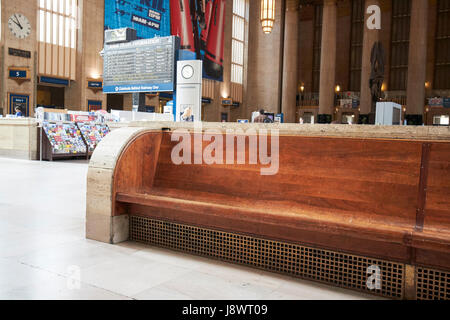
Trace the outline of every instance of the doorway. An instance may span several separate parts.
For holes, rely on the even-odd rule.
[[[347,113],[342,113],[341,122],[341,124],[354,124],[356,118],[354,113],[353,113],[345,112]]]
[[[111,112],[111,110],[125,110],[123,109],[124,101],[124,96],[121,94],[107,94],[107,112]]]
[[[63,109],[65,108],[65,87],[57,87],[41,85],[37,85],[37,99],[36,103],[38,107],[50,108]]]

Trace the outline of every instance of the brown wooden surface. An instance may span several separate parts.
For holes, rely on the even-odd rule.
[[[142,134],[135,137],[128,146],[126,146],[119,159],[114,174],[113,199],[115,203],[115,195],[120,192],[125,193],[135,192],[144,193],[149,193],[151,184],[152,186],[157,163],[154,159],[157,159],[159,154],[162,133],[158,132],[153,132]],[[113,207],[113,215],[122,214],[124,210],[120,210],[116,207]]]
[[[450,254],[450,142],[409,141],[405,140],[280,136],[279,173],[272,176],[260,176],[261,165],[249,165],[247,153],[246,164],[174,165],[171,159],[172,148],[179,142],[171,142],[171,132],[149,132],[136,137],[122,153],[115,170],[113,200],[116,204],[115,214],[128,213],[233,232],[237,232],[351,252],[412,263],[418,263],[450,269],[450,263],[441,256]]]

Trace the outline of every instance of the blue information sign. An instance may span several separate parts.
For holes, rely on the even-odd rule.
[[[94,89],[96,88],[101,89],[103,86],[103,82],[101,81],[88,81],[88,88],[94,88]]]
[[[39,82],[41,83],[45,83],[63,85],[68,86],[69,84],[69,80],[65,79],[57,78],[42,76],[39,78]]]
[[[9,76],[10,78],[21,79],[26,79],[27,77],[27,71],[25,70],[20,70],[10,69],[9,72]]]
[[[443,106],[446,108],[450,108],[450,99],[448,96],[447,98],[443,98]]]

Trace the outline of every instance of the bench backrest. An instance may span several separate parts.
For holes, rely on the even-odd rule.
[[[295,207],[320,212],[326,212],[345,215],[349,220],[363,218],[369,223],[381,220],[388,224],[415,227],[422,225],[424,230],[437,228],[450,233],[450,142],[432,142],[411,140],[285,136],[279,136],[279,167],[276,175],[261,175],[260,169],[270,165],[249,164],[249,140],[247,136],[245,164],[237,164],[238,149],[235,145],[235,164],[176,164],[173,160],[173,149],[180,146],[178,140],[172,141],[170,132],[152,132],[142,136],[126,148],[119,163],[115,181],[115,192],[151,193],[153,188],[168,188],[196,192],[250,200],[255,203],[259,200],[271,203],[276,207]],[[194,159],[194,136],[190,133],[191,147],[189,158]],[[222,135],[223,144],[222,148],[224,163],[226,159],[226,136]],[[202,152],[207,148],[210,142],[204,141]]]
[[[300,206],[322,210],[336,210],[358,214],[362,212],[373,215],[374,219],[388,216],[403,222],[413,224],[415,220],[419,187],[422,143],[418,142],[391,140],[327,138],[292,136],[279,136],[279,164],[278,173],[274,175],[261,175],[260,167],[269,167],[259,164],[255,165],[249,164],[248,154],[249,140],[246,146],[247,155],[246,164],[186,164],[176,165],[171,158],[173,149],[179,143],[171,141],[169,133],[163,135],[154,183],[154,187],[163,187],[214,193],[257,200],[269,200],[275,203],[284,201]],[[223,146],[223,159],[226,159],[226,146]],[[203,150],[209,145],[205,141]],[[192,147],[192,160],[194,151]]]

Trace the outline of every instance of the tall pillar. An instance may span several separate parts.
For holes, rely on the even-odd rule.
[[[65,105],[72,110],[77,110],[88,111],[88,100],[102,101],[102,109],[107,109],[106,103],[107,97],[102,90],[92,90],[87,88],[87,79],[96,79],[101,80],[103,73],[103,60],[99,54],[103,48],[104,26],[103,16],[104,8],[104,2],[93,0],[78,1],[78,9],[80,13],[79,22],[81,27],[76,30],[78,31],[77,38],[76,71],[76,83],[65,89]]]
[[[296,114],[296,97],[298,90],[297,88],[298,84],[298,38],[299,16],[299,0],[287,0],[286,4],[285,25],[284,47],[283,70],[282,106],[282,111],[284,115],[284,122],[289,123],[296,122],[295,116]]]
[[[380,37],[380,29],[371,29],[367,28],[367,23],[369,16],[367,13],[367,8],[372,5],[380,6],[380,0],[366,0],[364,9],[365,13],[363,42],[362,55],[361,87],[360,92],[360,115],[368,115],[371,111],[372,99],[371,90],[369,86],[369,82],[371,71],[371,60],[370,62],[372,48],[375,42],[379,41]]]
[[[407,105],[406,109],[408,124],[414,124],[418,125],[422,124],[423,112],[425,100],[425,87],[426,75],[427,55],[428,5],[429,0],[412,0],[411,17],[410,39],[409,52],[409,58],[407,90]]]
[[[5,115],[9,113],[15,113],[14,110],[9,110],[9,94],[18,94],[28,96],[28,106],[29,116],[34,116],[34,108],[37,99],[36,94],[37,71],[35,61],[37,61],[37,34],[36,30],[37,22],[37,1],[31,1],[21,0],[11,1],[4,0],[0,2],[1,7],[0,32],[1,32],[0,47],[0,115]],[[16,13],[20,13],[27,18],[30,24],[30,33],[26,38],[22,39],[15,36],[10,30],[8,24],[9,18]],[[21,67],[28,68],[30,79],[22,82],[9,78],[9,74],[8,69],[11,67]],[[28,55],[24,56],[18,56],[9,54],[9,48],[23,50]],[[25,113],[26,110],[21,110]]]
[[[323,14],[322,31],[321,54],[320,82],[319,103],[319,122],[329,122],[334,112],[334,97],[335,75],[336,53],[337,6],[336,0],[324,0]]]

